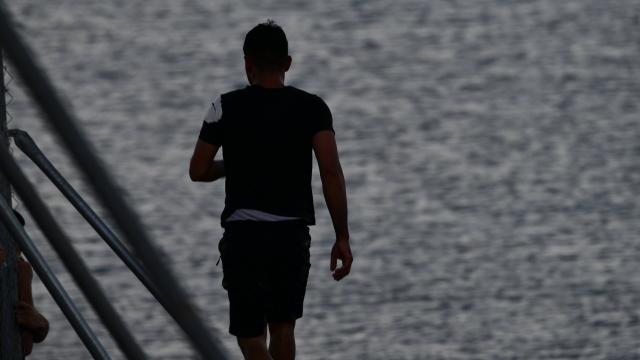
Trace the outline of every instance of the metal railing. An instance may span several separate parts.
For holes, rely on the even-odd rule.
[[[127,266],[132,272],[161,304],[165,304],[160,293],[147,274],[145,269],[138,259],[131,255],[126,246],[95,212],[79,194],[59,172],[55,167],[48,159],[27,132],[19,129],[10,129],[7,134],[14,139],[14,142],[19,149],[32,160],[77,210],[80,214],[94,229],[114,252]]]
[[[80,129],[73,115],[64,104],[46,75],[36,63],[33,54],[16,30],[14,23],[4,3],[0,0],[0,43],[13,66],[54,131],[59,136],[99,199],[114,219],[135,255],[130,254],[125,246],[47,160],[27,134],[18,130],[11,131],[16,143],[47,175],[156,298],[183,330],[203,359],[227,359],[226,352],[201,319],[170,269],[161,262],[159,252],[151,242],[139,218],[125,201],[116,185]],[[73,248],[69,240],[7,149],[0,149],[0,169],[12,185],[38,225],[60,257],[68,270],[126,357],[130,359],[146,359],[146,355],[110,303],[99,285],[92,277],[82,259]],[[38,274],[54,297],[95,359],[109,359],[108,355],[88,327],[29,239],[21,228],[16,226],[16,220],[12,213],[8,215],[9,205],[0,203],[0,217],[20,246]]]
[[[12,209],[2,197],[0,197],[0,218],[5,225],[23,253],[38,275],[41,280],[68,320],[73,328],[79,336],[81,340],[94,359],[110,359],[108,354],[79,311],[72,300],[58,280],[30,238],[14,215]]]

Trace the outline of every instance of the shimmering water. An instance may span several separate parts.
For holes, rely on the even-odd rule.
[[[191,151],[208,102],[219,93],[244,84],[241,44],[247,29],[269,17],[279,21],[288,33],[294,64],[288,82],[323,96],[333,111],[343,166],[347,177],[355,261],[352,276],[340,283],[333,282],[327,269],[332,229],[322,201],[318,177],[315,184],[319,223],[313,230],[312,265],[304,318],[297,324],[299,359],[640,359],[640,104],[640,3],[636,0],[550,0],[254,1],[44,1],[24,0],[9,4],[45,67],[78,114],[85,129],[206,317],[236,358],[240,358],[233,338],[226,334],[228,308],[217,261],[218,217],[222,208],[223,184],[191,184],[186,175]],[[191,359],[193,354],[167,316],[40,173],[21,156],[22,162],[148,353],[159,359]],[[42,286],[35,280],[36,303],[52,322],[51,334],[32,359],[84,359],[90,357]],[[10,105],[14,126],[28,130],[65,174],[86,194],[85,185],[18,85],[10,86],[16,101]],[[28,228],[117,360],[119,353],[34,225]]]

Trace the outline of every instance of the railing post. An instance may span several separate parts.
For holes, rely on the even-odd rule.
[[[16,256],[15,246],[12,239],[4,225],[0,223],[0,360],[16,360],[23,359],[20,338],[20,332],[15,315],[15,308],[17,301],[17,279]],[[4,69],[2,45],[0,42],[0,146],[8,150],[9,144],[7,133]],[[11,203],[11,189],[9,183],[4,174],[0,172],[0,194],[10,206]]]

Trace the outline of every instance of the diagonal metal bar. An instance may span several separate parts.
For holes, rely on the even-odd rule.
[[[125,355],[130,359],[143,359],[147,358],[124,323],[107,298],[104,292],[92,276],[87,266],[72,246],[70,241],[53,217],[51,213],[37,193],[35,189],[19,167],[7,149],[0,148],[0,169],[7,178],[30,212],[32,216],[59,256],[63,263],[87,298],[90,303]]]
[[[94,359],[101,360],[110,360],[110,357],[99,340],[75,305],[73,301],[60,283],[42,255],[40,253],[29,236],[15,217],[11,208],[4,199],[0,196],[0,219],[8,230],[38,275],[40,279],[48,290],[83,343]]]
[[[227,358],[226,353],[218,340],[205,325],[188,299],[187,294],[168,267],[163,265],[159,252],[151,242],[139,218],[125,201],[91,145],[78,127],[75,119],[64,105],[48,78],[36,63],[30,51],[15,29],[12,19],[2,1],[0,1],[0,41],[18,74],[30,91],[31,95],[49,120],[50,124],[60,137],[77,164],[84,172],[98,197],[110,212],[127,240],[148,271],[154,283],[166,299],[170,314],[185,332],[203,358],[210,360]]]
[[[62,175],[43,153],[28,133],[22,130],[16,129],[12,129],[8,131],[9,136],[13,137],[15,143],[42,171],[69,201],[84,218],[128,267],[134,274],[161,304],[166,308],[165,302],[157,288],[152,282],[139,260],[132,255],[124,244],[117,236],[93,210],[89,205]]]

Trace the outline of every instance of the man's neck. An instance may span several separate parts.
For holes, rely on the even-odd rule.
[[[264,74],[256,74],[252,80],[250,85],[257,85],[263,88],[271,89],[274,88],[281,88],[285,86],[284,81],[284,73],[266,73]]]

